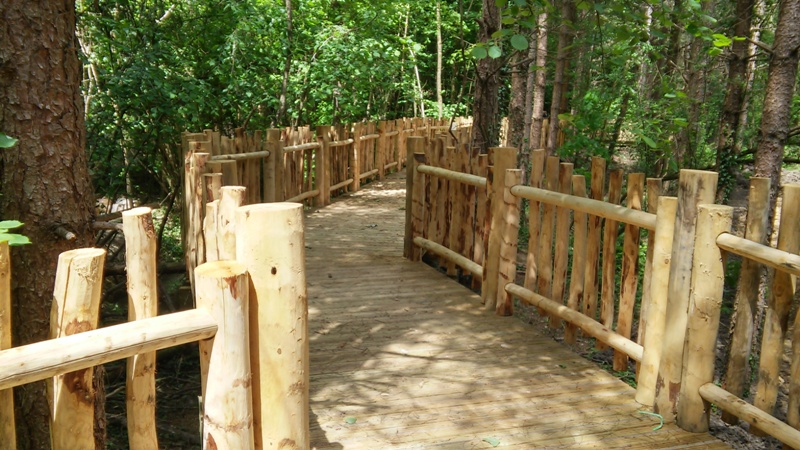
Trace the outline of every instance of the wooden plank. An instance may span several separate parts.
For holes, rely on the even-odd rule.
[[[574,232],[573,255],[569,295],[567,306],[575,311],[579,311],[584,291],[584,287],[586,259],[587,223],[587,213],[577,212],[574,213]],[[572,179],[573,187],[573,195],[580,197],[586,197],[586,181],[584,176],[573,175]],[[565,331],[564,336],[565,342],[573,344],[576,342],[577,329],[574,325],[567,323],[565,326]]]
[[[553,249],[553,242],[555,227],[555,206],[546,203],[542,205],[542,221],[540,230],[538,259],[537,292],[541,295],[550,298],[552,297]],[[546,161],[545,176],[546,189],[550,191],[558,191],[558,183],[559,158],[556,156],[549,156]]]
[[[600,259],[602,220],[599,216],[589,215],[588,219],[587,244],[587,262],[584,283],[584,300],[583,311],[584,315],[594,319],[596,317],[599,282],[598,278]],[[591,198],[595,200],[602,201],[604,197],[605,175],[606,163],[605,159],[598,157],[593,157],[591,165]]]
[[[564,295],[566,286],[569,257],[570,231],[570,209],[561,207],[556,209],[556,226],[554,259],[552,296],[551,299],[560,304],[564,304]],[[558,190],[560,193],[568,195],[572,193],[572,182],[573,164],[569,163],[560,163],[559,167],[558,182],[559,180]],[[551,315],[549,321],[549,327],[554,328],[561,326],[561,321],[555,316]]]
[[[618,222],[613,220],[606,220],[603,232],[602,279],[600,303],[600,313],[599,322],[609,328],[612,328],[614,319],[615,287],[616,263],[616,245],[618,234]],[[610,172],[609,177],[609,185],[607,202],[615,205],[620,203],[623,174],[622,170],[617,169]],[[597,348],[602,350],[606,348],[602,343],[598,342]]]
[[[538,265],[538,254],[541,220],[541,209],[539,201],[530,200],[529,205],[528,225],[529,233],[529,239],[528,248],[526,256],[526,270],[524,286],[529,289],[533,290],[537,287]],[[546,153],[542,148],[531,152],[531,169],[529,186],[537,188],[541,188],[544,174],[544,165]]]

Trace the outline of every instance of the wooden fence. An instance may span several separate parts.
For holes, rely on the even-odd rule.
[[[219,132],[207,130],[202,133],[184,133],[182,137],[185,167],[184,176],[184,200],[182,233],[187,268],[194,293],[193,269],[206,261],[206,244],[203,234],[203,223],[214,200],[221,200],[221,186],[243,186],[247,195],[237,205],[264,202],[298,202],[315,206],[324,206],[330,203],[331,196],[358,191],[361,185],[371,180],[380,180],[388,173],[402,169],[406,163],[406,140],[411,136],[432,136],[437,133],[445,133],[461,142],[467,142],[471,132],[471,120],[464,118],[449,119],[407,118],[390,121],[364,122],[332,127],[327,126],[274,129],[250,134],[238,128],[232,138],[221,136]]]
[[[607,171],[605,160],[593,157],[590,181],[573,173],[573,165],[536,149],[532,154],[532,168],[527,186],[517,165],[517,149],[492,148],[488,157],[448,143],[446,137],[431,138],[409,138],[407,151],[414,170],[408,170],[405,253],[412,260],[420,260],[422,250],[433,254],[451,276],[461,272],[479,280],[484,306],[504,316],[513,313],[513,298],[534,306],[549,317],[549,326],[564,326],[565,341],[574,342],[578,330],[596,339],[599,348],[614,348],[614,370],[627,370],[629,358],[637,362],[637,401],[656,410],[663,418],[691,431],[708,431],[710,401],[726,412],[726,421],[746,420],[756,433],[767,433],[798,449],[800,444],[800,323],[794,327],[791,377],[787,378],[789,397],[788,425],[772,416],[781,379],[779,370],[795,286],[793,277],[800,274],[800,219],[800,185],[785,185],[778,249],[764,245],[769,187],[767,180],[753,178],[746,239],[730,234],[732,208],[714,204],[717,173],[688,170],[681,171],[676,197],[663,196],[661,179],[645,179],[642,173],[625,175],[619,170]],[[724,281],[725,252],[746,256],[739,285],[730,361],[725,382],[730,392],[712,383]],[[772,287],[762,343],[755,407],[741,400],[754,327],[753,321],[760,263],[779,270]],[[519,225],[522,199],[529,200],[529,235],[524,272],[518,272]],[[644,268],[639,265],[640,249],[646,249]],[[621,263],[617,264],[618,244],[622,240]],[[619,205],[625,187],[625,206]]]
[[[203,264],[195,270],[197,309],[157,316],[156,241],[150,208],[136,208],[123,213],[129,302],[129,322],[97,329],[106,250],[93,248],[68,251],[60,255],[56,279],[50,340],[10,349],[10,262],[7,244],[0,242],[0,444],[4,448],[16,448],[12,387],[47,379],[53,450],[94,448],[94,415],[93,366],[127,357],[127,420],[130,449],[158,449],[155,418],[156,386],[155,351],[199,340],[200,348],[203,412],[203,448],[255,449],[265,442],[296,442],[299,448],[309,448],[308,397],[308,350],[306,289],[303,254],[303,213],[301,205],[280,203],[225,209],[220,216],[237,229],[235,239],[210,239],[222,246],[220,253],[233,257]],[[275,349],[284,348],[284,359]]]

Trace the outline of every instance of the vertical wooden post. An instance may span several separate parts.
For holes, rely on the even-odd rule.
[[[222,186],[222,173],[208,173],[203,175],[205,189],[204,196],[204,204],[211,202],[220,198],[220,189]]]
[[[603,234],[603,251],[602,262],[600,306],[599,322],[610,329],[613,327],[614,314],[616,269],[616,244],[618,236],[618,222],[606,219]],[[623,177],[623,171],[618,169],[610,172],[607,203],[616,205],[620,203]],[[601,350],[609,347],[597,339],[596,347]]]
[[[11,348],[12,344],[11,319],[11,263],[8,242],[0,242],[0,351]],[[16,449],[16,438],[13,399],[13,389],[0,390],[0,440],[11,449]]]
[[[408,171],[414,169],[414,189],[412,201],[412,228],[411,232],[412,242],[414,237],[418,236],[422,236],[424,228],[425,204],[425,196],[424,187],[426,183],[426,178],[424,174],[418,172],[416,169],[419,165],[426,163],[424,151],[414,152],[413,158],[407,164]],[[411,261],[420,261],[421,257],[421,251],[417,246],[412,245],[410,256]],[[420,137],[421,144],[416,144],[423,146],[425,138]]]
[[[564,295],[566,288],[567,274],[569,255],[570,229],[570,209],[560,207],[556,209],[556,233],[554,242],[555,254],[554,252],[553,274],[552,295],[551,299],[560,304],[564,304]],[[573,163],[560,163],[559,168],[558,191],[563,194],[571,194],[572,190]],[[549,326],[555,328],[561,326],[561,319],[552,314],[549,319]]]
[[[507,169],[505,175],[502,202],[498,210],[501,220],[501,227],[498,231],[501,237],[500,242],[497,295],[496,300],[496,314],[503,316],[513,315],[513,297],[505,291],[506,284],[515,282],[516,270],[516,262],[519,226],[521,199],[510,192],[512,187],[523,183],[523,172],[519,169]]]
[[[650,301],[644,321],[646,323],[647,337],[643,343],[644,351],[638,374],[636,401],[648,407],[653,407],[655,400],[656,384],[662,352],[662,347],[666,325],[666,315],[668,296],[670,265],[672,256],[672,244],[677,206],[677,198],[661,196],[658,201],[656,224],[653,247],[653,263],[650,290]]]
[[[674,420],[677,412],[676,405],[680,389],[689,296],[691,287],[692,259],[696,226],[697,208],[698,204],[713,204],[715,197],[718,173],[685,169],[680,171],[677,198],[678,196],[672,251],[666,320],[669,325],[664,334],[661,359],[656,387],[656,398],[655,409],[668,422]]]
[[[493,192],[490,192],[491,197],[491,224],[489,228],[488,247],[484,267],[482,291],[482,299],[487,310],[495,310],[498,296],[498,274],[500,259],[500,251],[502,243],[502,230],[501,225],[503,218],[500,214],[503,202],[506,170],[517,168],[517,149],[509,147],[498,147],[490,149],[494,158],[494,167],[488,172],[492,180]]]
[[[616,332],[626,338],[630,338],[632,329],[638,282],[640,228],[632,225],[625,224],[619,303]],[[644,173],[632,173],[628,175],[626,206],[630,209],[641,210],[645,178]],[[614,370],[623,371],[628,370],[628,358],[626,353],[615,350],[613,364]]]
[[[157,249],[156,236],[150,208],[142,207],[122,212],[123,230],[125,241],[125,259],[128,282],[128,320],[133,321],[158,316],[157,257]],[[138,355],[128,358],[126,376],[126,407],[129,444],[132,449],[151,449],[158,448],[155,413],[156,390],[155,379],[156,353],[152,352]]]
[[[487,187],[482,189],[476,189],[475,222],[475,241],[473,249],[473,261],[482,265],[485,269],[485,251],[487,235],[487,224],[491,217],[488,210],[487,202],[487,198],[489,187],[487,181]],[[479,154],[475,156],[473,171],[475,174],[484,177],[488,175],[488,154]],[[479,289],[482,283],[482,277],[473,277],[471,285],[472,289]]]
[[[353,179],[353,183],[348,188],[348,192],[357,192],[360,186],[360,179],[359,158],[360,150],[362,145],[361,141],[361,137],[363,134],[363,127],[361,123],[355,123],[353,126],[353,141],[352,148],[348,153],[348,166],[350,169],[350,175]]]
[[[375,159],[378,171],[378,179],[383,180],[385,176],[385,169],[387,138],[386,134],[387,122],[385,121],[379,121],[378,126],[378,132],[379,136],[375,153]]]
[[[417,164],[414,163],[415,153],[420,153],[424,156],[424,138],[413,137],[408,139],[406,147],[407,159],[408,162],[406,176],[405,222],[404,257],[416,262],[414,250],[413,238],[421,231],[419,227],[415,229],[414,224],[416,208],[415,201],[422,207],[420,191],[425,187],[421,184],[414,184],[418,175],[416,171]],[[419,226],[421,227],[422,214],[420,214],[416,219],[420,220]]]
[[[538,270],[537,281],[538,293],[543,296],[552,299],[553,252],[553,242],[555,231],[555,205],[544,203],[542,207],[542,219],[539,237]],[[560,161],[557,156],[549,156],[546,160],[545,176],[546,190],[554,192],[558,190],[558,174]],[[540,314],[543,314],[543,310],[539,309]]]
[[[203,426],[202,449],[254,449],[254,433],[249,344],[248,311],[249,278],[245,265],[235,261],[217,261],[203,264],[196,269],[197,297],[198,308],[204,309],[216,320],[218,327],[215,337],[201,342],[201,357],[207,370],[202,379],[203,405]]]
[[[789,317],[796,286],[795,276],[776,269],[768,302],[768,307],[765,314],[759,364],[759,373],[753,405],[770,414],[774,410],[777,399],[780,375],[780,364],[783,353],[783,345],[789,324]],[[777,248],[793,254],[800,253],[800,184],[783,186],[780,225]],[[759,430],[753,434],[764,435],[763,431]]]
[[[576,211],[574,213],[574,229],[573,256],[570,287],[567,305],[570,309],[578,311],[580,306],[580,302],[583,297],[586,260],[587,218],[587,213]],[[584,176],[572,175],[573,195],[580,197],[586,197],[586,181]],[[577,329],[575,325],[566,322],[564,336],[565,342],[574,344],[576,340]]]
[[[194,268],[203,263],[205,256],[205,250],[202,226],[203,217],[205,212],[205,206],[203,202],[203,193],[204,189],[202,176],[205,171],[205,166],[209,153],[195,153],[191,156],[190,165],[186,181],[188,196],[186,200],[187,214],[186,250],[185,257],[190,284],[194,294]]]
[[[102,288],[104,262],[106,253],[104,249],[88,248],[64,252],[59,256],[54,291],[54,303],[50,320],[50,337],[55,338],[76,334],[97,328]],[[62,450],[95,448],[94,429],[94,404],[96,400],[92,381],[94,369],[89,368],[53,377],[48,383],[48,398],[50,402],[51,440],[53,448]]]
[[[686,335],[685,353],[680,394],[679,393],[677,422],[680,427],[690,432],[708,432],[711,406],[701,398],[699,391],[701,386],[713,381],[715,364],[716,346],[724,284],[724,260],[722,252],[716,244],[716,239],[722,232],[730,232],[733,212],[733,207],[719,205],[699,205],[697,216],[697,229],[695,238],[690,297]]]
[[[597,310],[598,286],[598,278],[601,242],[601,223],[602,219],[598,216],[592,215],[588,215],[587,242],[587,263],[585,272],[584,287],[584,297],[583,314],[595,320]],[[602,201],[604,197],[604,192],[606,161],[601,157],[593,157],[591,165],[591,199]]]
[[[529,200],[529,206],[528,222],[529,236],[528,249],[526,259],[526,274],[524,284],[525,288],[536,291],[538,272],[538,253],[541,222],[540,201]],[[531,169],[529,185],[535,188],[541,188],[546,152],[542,149],[536,149],[531,154]]]
[[[282,166],[282,158],[283,154],[280,144],[280,138],[281,134],[280,129],[267,129],[265,144],[265,150],[270,152],[269,156],[264,160],[263,171],[263,176],[264,202],[270,203],[278,201],[278,194],[281,185],[277,182],[277,171],[280,165]]]
[[[315,206],[320,207],[328,205],[330,201],[331,163],[330,159],[331,154],[329,145],[330,143],[330,126],[318,126],[316,129],[317,139],[320,145],[316,152],[315,167],[316,188],[320,191],[314,202]]]
[[[303,206],[298,204],[276,203],[245,206],[238,209],[236,217],[237,241],[237,258],[247,269],[251,277],[249,297],[251,364],[253,383],[255,448],[263,448],[283,442],[287,448],[309,449],[309,369],[308,308],[306,286]]]
[[[646,332],[646,323],[647,309],[650,303],[650,291],[652,272],[654,239],[655,233],[652,229],[647,231],[647,247],[644,271],[642,283],[642,292],[639,316],[639,327],[637,335],[637,343],[642,344],[644,343]],[[657,215],[658,199],[661,195],[662,181],[660,178],[647,178],[646,183],[646,206],[648,212]],[[636,366],[637,378],[638,378],[640,362]]]
[[[731,339],[727,370],[724,379],[724,388],[733,395],[742,396],[749,367],[749,361],[755,326],[754,321],[756,316],[758,295],[761,271],[761,265],[748,258],[743,258],[741,266],[735,301],[735,317],[731,326]],[[762,244],[766,244],[769,207],[770,179],[765,177],[755,177],[750,180],[748,200],[745,237],[749,240]],[[738,416],[723,410],[722,420],[730,424],[738,424]]]
[[[456,253],[460,253],[463,245],[463,239],[460,235],[461,231],[461,226],[463,221],[461,205],[464,200],[460,194],[461,183],[447,180],[448,187],[447,230],[447,239],[446,243],[448,248]],[[446,147],[446,168],[453,171],[459,172],[459,153],[455,147]],[[456,264],[452,261],[448,261],[447,266],[447,276],[456,277],[458,273]]]

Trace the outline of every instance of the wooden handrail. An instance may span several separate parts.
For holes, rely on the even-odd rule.
[[[212,161],[228,161],[226,160],[240,161],[252,159],[256,159],[267,158],[272,153],[266,149],[265,151],[261,151],[245,153],[236,154],[218,155],[213,156],[209,159]]]
[[[468,271],[475,276],[481,277],[483,273],[483,269],[480,265],[461,255],[460,255],[446,247],[424,238],[418,236],[413,239],[414,244],[424,249],[432,252],[454,263]]]
[[[478,176],[427,165],[423,164],[418,166],[417,170],[421,173],[463,183],[469,185],[484,188],[486,187],[486,178]]]
[[[0,351],[0,390],[5,389],[121,359],[166,348],[213,337],[217,330],[217,323],[206,311],[195,309],[121,324]]]
[[[635,210],[622,206],[610,204],[602,201],[578,197],[527,186],[518,185],[511,188],[511,193],[516,196],[578,211],[648,229],[655,230],[656,222],[656,214]]]
[[[310,142],[312,143],[300,144],[291,146],[287,146],[283,147],[284,153],[289,153],[297,151],[320,148],[321,144],[318,142]]]
[[[753,260],[784,272],[798,276],[800,276],[800,255],[794,254],[749,240],[729,233],[722,233],[717,237],[716,242],[719,247],[724,250]]]

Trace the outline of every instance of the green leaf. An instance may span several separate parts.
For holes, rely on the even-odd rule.
[[[511,46],[517,50],[521,51],[528,49],[528,41],[523,35],[517,34],[512,36],[510,40]]]
[[[681,127],[685,127],[689,125],[689,122],[684,118],[674,118],[672,122]]]
[[[642,139],[649,147],[654,149],[657,148],[657,145],[655,141],[654,141],[650,138],[642,134],[640,134],[640,136]]]
[[[667,93],[663,95],[665,96],[663,97],[668,98],[676,98],[676,94],[672,93]]]
[[[581,2],[577,4],[577,9],[584,11],[586,11],[590,9],[591,8],[591,4],[587,1],[581,1]]]
[[[731,45],[733,41],[732,39],[724,35],[720,34],[713,34],[712,36],[714,39],[713,44],[715,47],[719,47],[722,48],[727,47]]]
[[[0,232],[0,242],[7,241],[10,246],[17,246],[31,244],[31,242],[28,237],[22,235],[10,233],[6,233]]]
[[[516,21],[516,19],[512,17],[506,17],[501,20],[501,22],[505,25],[510,25],[515,23]],[[494,37],[494,32],[493,35]]]
[[[8,136],[3,133],[0,133],[0,148],[9,148],[14,146],[18,141],[17,139]]]
[[[717,56],[721,54],[722,54],[723,50],[717,47],[712,47],[707,52],[709,56]]]
[[[496,447],[500,444],[500,440],[496,438],[492,437],[485,437],[487,438],[483,438],[482,441],[486,442],[492,446],[492,447]]]
[[[482,59],[487,57],[487,52],[486,48],[481,46],[481,47],[476,46],[472,48],[471,52],[472,56],[476,59]]]
[[[493,45],[489,48],[488,52],[488,56],[493,59],[495,59],[499,58],[502,54],[501,48],[495,45]]]
[[[354,424],[357,422],[357,418],[355,417],[350,416],[345,418],[345,423],[350,424]]]
[[[499,8],[503,8],[506,6],[507,2],[507,0],[495,0],[495,5]]]
[[[8,230],[12,230],[13,229],[18,228],[24,225],[25,224],[21,222],[16,220],[6,220],[4,221],[0,221],[0,229]]]

